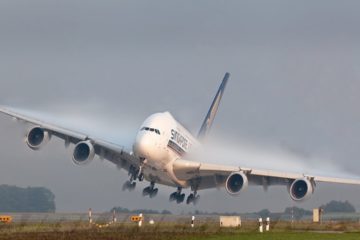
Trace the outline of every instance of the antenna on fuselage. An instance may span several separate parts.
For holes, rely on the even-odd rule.
[[[219,88],[210,108],[203,122],[198,134],[198,139],[202,140],[203,139],[205,138],[211,128],[220,104],[227,83],[230,76],[230,73],[226,73]]]

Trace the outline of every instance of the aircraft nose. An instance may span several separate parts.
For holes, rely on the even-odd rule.
[[[136,141],[134,145],[134,151],[138,157],[147,158],[149,158],[149,154],[152,149],[153,143],[151,139],[147,134],[140,134],[136,139]]]

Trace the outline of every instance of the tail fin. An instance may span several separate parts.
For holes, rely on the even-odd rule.
[[[205,137],[208,133],[211,128],[212,125],[222,98],[226,85],[230,76],[230,74],[228,73],[226,73],[220,86],[216,95],[208,112],[199,131],[198,136],[199,139],[204,139]]]

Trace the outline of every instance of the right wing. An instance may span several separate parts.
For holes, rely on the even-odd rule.
[[[24,121],[42,129],[48,132],[51,136],[55,136],[65,141],[65,145],[71,144],[77,144],[83,141],[90,141],[94,148],[95,152],[100,158],[108,160],[116,165],[120,169],[124,169],[129,172],[130,166],[139,166],[140,162],[138,158],[130,151],[125,150],[125,148],[116,144],[94,137],[58,126],[22,114],[5,107],[0,107],[0,112],[12,117],[15,119]]]

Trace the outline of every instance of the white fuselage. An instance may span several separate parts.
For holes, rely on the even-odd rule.
[[[168,112],[158,113],[152,115],[145,120],[141,126],[136,138],[133,148],[135,155],[144,161],[143,172],[146,179],[153,182],[171,186],[187,187],[187,182],[177,179],[173,171],[173,162],[178,159],[180,159],[194,147],[200,144],[192,135],[192,134],[176,121],[172,115]]]

